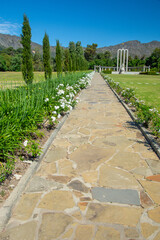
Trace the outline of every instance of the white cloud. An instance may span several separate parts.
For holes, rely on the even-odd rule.
[[[18,34],[20,29],[21,29],[21,24],[16,23],[12,23],[4,20],[5,19],[0,18],[0,33],[7,34],[16,35]]]

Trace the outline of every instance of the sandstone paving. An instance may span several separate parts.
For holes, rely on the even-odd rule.
[[[160,161],[144,138],[121,104],[99,74],[95,73],[90,86],[83,90],[79,96],[80,100],[76,107],[72,111],[51,145],[48,151],[37,170],[26,187],[25,191],[21,195],[12,212],[9,222],[0,234],[0,240],[49,240],[53,239],[60,240],[102,240],[107,239],[112,240],[128,240],[132,239],[139,240],[160,240],[160,184],[159,180],[160,170]]]

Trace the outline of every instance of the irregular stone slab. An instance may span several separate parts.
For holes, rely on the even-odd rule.
[[[147,194],[143,191],[140,192],[140,197],[141,205],[146,208],[153,205],[153,202]]]
[[[65,175],[72,178],[72,177],[76,175],[76,172],[74,168],[73,167],[73,162],[71,162],[71,161],[67,159],[62,159],[64,160],[59,160],[58,163],[59,173],[63,175]]]
[[[153,181],[160,182],[160,174],[156,175],[155,175],[147,177],[147,179]]]
[[[88,210],[86,214],[86,219],[97,223],[111,223],[124,225],[132,227],[136,227],[140,219],[142,213],[142,209],[139,207],[125,207],[119,206],[94,203],[91,203],[88,208]]]
[[[30,221],[32,222],[28,222],[24,224],[19,225],[16,227],[12,228],[8,230],[3,233],[0,234],[0,239],[3,240],[23,240],[21,239],[26,240],[35,240],[36,231],[37,223],[34,221]]]
[[[154,226],[148,223],[142,223],[141,226],[142,234],[145,239],[146,239],[154,233],[158,228],[157,226]]]
[[[93,146],[89,144],[86,144],[82,145],[69,156],[71,160],[75,161],[77,164],[77,169],[79,172],[83,172],[89,170],[94,170],[103,162],[107,160],[114,154],[115,150],[111,149],[105,149],[98,147]]]
[[[154,221],[158,223],[160,223],[160,207],[156,207],[158,208],[155,208],[151,210],[148,211],[148,214],[149,218],[150,218]]]
[[[53,187],[57,187],[58,188],[62,187],[62,185],[55,182],[54,181],[50,181],[40,177],[36,176],[35,176],[31,181],[29,184],[29,185],[26,190],[26,192],[37,192],[46,191]]]
[[[131,146],[129,145],[133,144],[133,140],[131,140],[127,138],[124,136],[110,136],[105,139],[111,144],[115,144],[116,148],[121,150],[126,149],[124,148]]]
[[[37,207],[51,210],[63,211],[68,208],[72,208],[76,205],[75,204],[73,200],[73,197],[71,192],[59,190],[54,190],[44,196]]]
[[[148,168],[144,167],[137,167],[139,168],[134,168],[136,169],[132,170],[132,173],[139,175],[144,176],[146,177],[151,175],[152,173],[151,169],[147,167]]]
[[[140,166],[140,161],[142,160],[138,154],[137,153],[125,152],[118,152],[108,163],[109,165],[114,166],[125,169],[129,171],[139,166]]]
[[[55,162],[51,162],[53,163],[42,163],[39,168],[36,174],[34,175],[39,176],[46,176],[54,174],[57,172],[56,166]]]
[[[94,232],[94,226],[90,225],[79,225],[76,230],[75,235],[75,236],[74,240],[83,240],[81,239],[86,240],[92,240]]]
[[[65,176],[51,175],[50,174],[47,178],[55,181],[61,183],[68,183],[71,179],[71,177]]]
[[[90,171],[82,173],[82,176],[85,182],[88,183],[92,183],[92,184],[97,182],[98,178],[98,171]]]
[[[160,161],[148,159],[146,159],[147,162],[151,169],[154,175],[155,174],[159,174],[160,172]]]
[[[111,227],[109,227],[99,226],[97,231],[96,233],[95,240],[106,240],[104,239],[113,240],[119,240],[120,238],[120,233],[115,229]]]
[[[127,228],[123,231],[125,231],[125,235],[126,237],[131,239],[136,238],[140,237],[139,236],[139,234],[136,228]]]
[[[140,182],[151,198],[155,203],[160,204],[160,184],[159,182],[155,182],[151,181],[140,180]]]
[[[66,149],[62,147],[54,147],[53,149],[49,150],[44,161],[47,162],[54,162],[60,159],[63,159],[67,157],[67,149]]]
[[[68,184],[68,188],[69,187],[75,190],[87,193],[89,190],[83,183],[78,180],[76,180],[72,181],[72,182]]]
[[[136,190],[126,189],[109,189],[105,188],[95,187],[96,188],[92,188],[92,197],[97,200],[101,202],[112,202],[126,204],[135,205],[139,206],[140,205],[140,201],[138,193]]]
[[[62,237],[62,239],[68,239],[72,236],[73,232],[73,229],[69,229]]]
[[[106,164],[104,164],[100,169],[99,181],[99,185],[103,187],[113,188],[118,189],[131,189],[140,190],[141,188],[140,184],[137,181],[133,176],[133,175],[121,169],[119,169],[109,166]]]
[[[23,194],[19,201],[17,206],[16,207],[13,212],[13,218],[15,218],[21,220],[25,220],[29,219],[32,215],[33,211],[36,206],[36,203],[37,205],[39,199],[40,199],[41,194],[39,193],[31,193],[27,194]]]
[[[80,127],[79,132],[85,135],[90,135],[90,133],[89,129],[85,128],[81,128]]]
[[[57,239],[65,230],[68,225],[72,223],[72,218],[69,216],[62,213],[44,213],[42,216],[42,222],[40,227],[38,239],[41,240],[46,240]]]

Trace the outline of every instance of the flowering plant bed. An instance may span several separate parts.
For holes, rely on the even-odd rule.
[[[1,117],[0,126],[1,131],[0,144],[0,182],[4,181],[6,177],[12,173],[17,159],[33,159],[39,155],[41,151],[39,145],[44,134],[42,129],[54,129],[59,119],[63,116],[75,106],[78,100],[76,96],[80,90],[84,88],[89,84],[92,74],[87,74],[83,72],[78,72],[80,73],[68,74],[63,77],[52,79],[35,84],[33,84],[15,89],[9,90],[11,89],[0,91],[0,119]]]

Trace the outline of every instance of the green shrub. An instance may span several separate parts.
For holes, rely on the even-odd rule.
[[[107,74],[112,74],[112,70],[106,69],[108,70],[103,70],[102,73]]]

